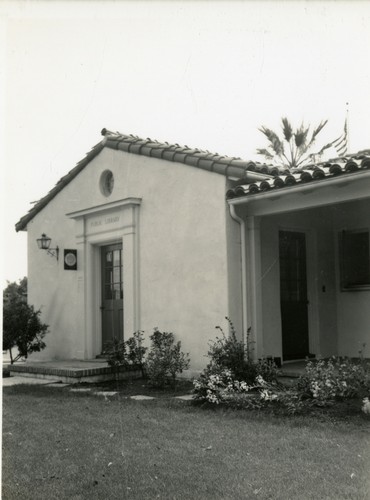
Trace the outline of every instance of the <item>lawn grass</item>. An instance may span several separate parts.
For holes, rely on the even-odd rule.
[[[348,418],[331,418],[281,417],[254,412],[194,407],[188,403],[163,396],[153,401],[132,401],[122,388],[117,396],[105,399],[88,393],[75,393],[66,388],[21,385],[3,389],[3,500],[89,499],[190,499],[194,500],[221,499],[370,499],[370,425],[366,417],[359,414]],[[127,386],[128,393],[134,389]]]
[[[78,387],[83,388],[90,388],[93,390],[117,391],[120,395],[125,396],[137,395],[138,394],[162,398],[170,398],[186,394],[192,393],[194,387],[192,381],[184,379],[180,380],[177,380],[175,385],[167,385],[163,388],[157,387],[153,387],[148,379],[131,379],[127,380],[109,381],[91,384],[79,384]]]

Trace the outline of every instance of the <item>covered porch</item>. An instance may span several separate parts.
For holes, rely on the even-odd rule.
[[[370,314],[368,306],[370,302],[370,250],[369,246],[370,218],[370,172],[365,171],[318,181],[232,198],[228,200],[232,217],[240,223],[243,302],[243,330],[250,328],[256,358],[267,357],[280,358],[284,368],[288,368],[290,363],[310,358],[327,357],[335,355],[354,357],[370,357],[369,334]]]

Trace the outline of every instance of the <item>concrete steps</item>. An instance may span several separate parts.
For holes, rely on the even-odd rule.
[[[121,367],[117,370],[109,366],[105,360],[79,361],[75,361],[30,362],[26,362],[21,364],[8,365],[8,369],[11,376],[36,378],[55,381],[59,381],[63,383],[74,384],[85,382],[101,382],[119,379],[122,380],[137,378],[141,377],[141,370],[127,370],[127,368]]]

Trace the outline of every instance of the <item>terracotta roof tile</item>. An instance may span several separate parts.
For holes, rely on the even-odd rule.
[[[353,173],[365,172],[370,169],[370,150],[363,150],[358,153],[349,155],[341,158],[335,158],[327,162],[314,165],[309,165],[296,171],[280,173],[278,169],[269,169],[269,173],[275,175],[273,180],[268,179],[261,182],[242,184],[228,190],[226,196],[229,200],[238,197],[262,194],[267,191],[274,189],[288,188],[290,186],[302,184],[309,182],[325,182],[325,180],[342,175],[349,175]]]

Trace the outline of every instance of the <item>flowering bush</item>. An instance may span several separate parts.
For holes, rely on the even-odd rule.
[[[229,325],[230,334],[227,336],[220,326],[215,327],[221,332],[222,337],[216,337],[215,341],[209,343],[209,347],[208,356],[210,361],[206,369],[206,373],[212,373],[224,369],[230,370],[234,379],[244,381],[248,384],[254,384],[256,377],[260,374],[266,381],[276,381],[278,374],[278,369],[273,361],[262,359],[256,362],[252,359],[252,351],[251,346],[253,343],[250,338],[251,328],[248,329],[246,341],[238,340],[234,325],[227,316],[226,319]]]
[[[362,409],[362,410],[365,414],[370,415],[370,402],[369,397],[365,397],[362,401],[363,404]]]
[[[300,379],[298,385],[298,390],[307,397],[312,398],[319,403],[323,403],[337,399],[342,399],[360,396],[363,391],[370,388],[370,371],[369,367],[366,363],[353,361],[347,358],[341,358],[333,357],[327,360],[311,361],[307,362],[305,374]]]
[[[370,365],[363,361],[355,361],[345,358],[339,358],[333,357],[328,360],[308,361],[305,373],[294,387],[287,388],[277,382],[276,377],[277,370],[265,360],[260,361],[254,365],[255,377],[253,381],[236,378],[232,369],[223,367],[220,360],[224,359],[221,355],[222,340],[218,339],[217,360],[212,358],[208,366],[194,383],[195,400],[217,404],[224,403],[234,407],[253,408],[258,409],[270,407],[282,409],[290,414],[303,412],[317,406],[321,407],[333,404],[336,399],[345,399],[362,396],[370,391]],[[362,411],[370,416],[370,398],[364,397]],[[232,341],[228,340],[226,346],[232,345]],[[231,348],[227,352],[234,352]],[[249,370],[248,375],[253,372]]]
[[[225,369],[217,373],[208,373],[203,372],[199,378],[194,381],[194,386],[195,400],[201,402],[216,404],[222,403],[232,407],[250,409],[258,409],[267,408],[271,406],[283,408],[290,414],[296,413],[308,406],[294,390],[289,390],[280,386],[274,382],[267,382],[261,375],[257,376],[254,383],[249,385],[245,382],[234,379],[230,370]]]
[[[210,361],[206,368],[194,382],[194,388],[195,400],[217,404],[226,402],[230,404],[239,406],[258,407],[262,406],[258,401],[258,390],[261,390],[261,401],[265,402],[275,399],[273,394],[266,389],[267,382],[276,383],[278,372],[276,365],[272,362],[262,359],[255,363],[251,358],[251,352],[250,329],[248,330],[246,342],[237,339],[236,332],[230,319],[226,317],[230,330],[230,335],[226,335],[220,326],[215,327],[222,332],[222,337],[217,337],[215,341],[211,342],[208,354]]]
[[[219,370],[213,369],[205,369],[198,379],[194,380],[194,385],[195,399],[206,402],[218,404],[229,400],[231,395],[235,393],[247,393],[252,387],[243,381],[239,381],[234,378],[231,370],[226,368],[224,369],[220,368]]]

